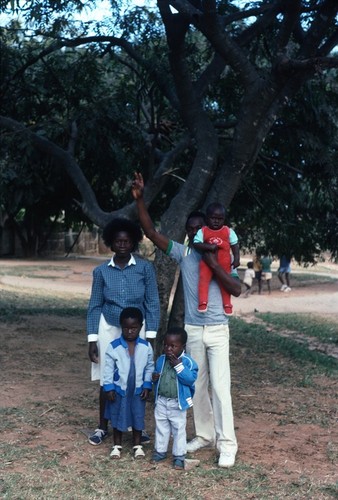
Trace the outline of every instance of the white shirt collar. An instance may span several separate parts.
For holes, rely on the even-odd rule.
[[[136,265],[136,262],[134,256],[131,254],[130,260],[128,262],[126,267],[132,265]],[[109,263],[108,262],[108,266],[117,267],[114,261],[114,257],[113,255]]]

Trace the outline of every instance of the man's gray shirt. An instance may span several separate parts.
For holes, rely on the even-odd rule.
[[[182,277],[184,291],[185,313],[185,324],[199,326],[221,324],[228,324],[229,318],[224,313],[222,299],[219,287],[217,283],[214,279],[210,282],[209,290],[208,309],[206,313],[200,313],[197,311],[198,303],[199,263],[201,259],[201,254],[194,250],[184,245],[171,240],[168,247],[166,254],[173,259],[177,261],[180,266]]]

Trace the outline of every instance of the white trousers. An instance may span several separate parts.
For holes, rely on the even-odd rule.
[[[195,360],[199,368],[198,376],[195,386],[196,390],[193,400],[193,408],[196,437],[209,443],[216,442],[218,452],[229,452],[236,455],[237,449],[237,442],[234,427],[231,393],[231,381],[229,357],[229,330],[228,325],[207,325],[203,326],[185,325],[188,336],[186,351]],[[209,392],[209,382],[211,390],[211,400]]]
[[[172,453],[175,459],[176,458],[184,459],[186,452],[186,410],[180,410],[177,399],[169,399],[159,395],[156,401],[155,409],[154,413],[156,426],[155,433],[155,450],[160,453],[166,453],[168,449],[169,440],[172,434],[173,436],[173,446]]]

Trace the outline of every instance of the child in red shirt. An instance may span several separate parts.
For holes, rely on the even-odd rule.
[[[199,230],[194,239],[194,247],[201,252],[217,252],[217,258],[219,263],[227,273],[231,273],[231,267],[236,268],[240,263],[238,239],[236,233],[226,225],[224,225],[226,212],[224,206],[219,203],[211,203],[206,210],[206,225]],[[208,307],[208,295],[209,285],[212,278],[212,272],[208,265],[202,259],[200,263],[199,294],[199,302],[198,311],[202,313],[206,312]],[[224,311],[226,315],[232,315],[231,295],[220,285],[220,290],[222,295]],[[233,263],[231,256],[231,252],[233,256]]]

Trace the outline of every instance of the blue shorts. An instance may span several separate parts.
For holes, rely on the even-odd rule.
[[[289,273],[291,272],[291,268],[289,264],[288,266],[280,267],[278,270],[279,273]]]

